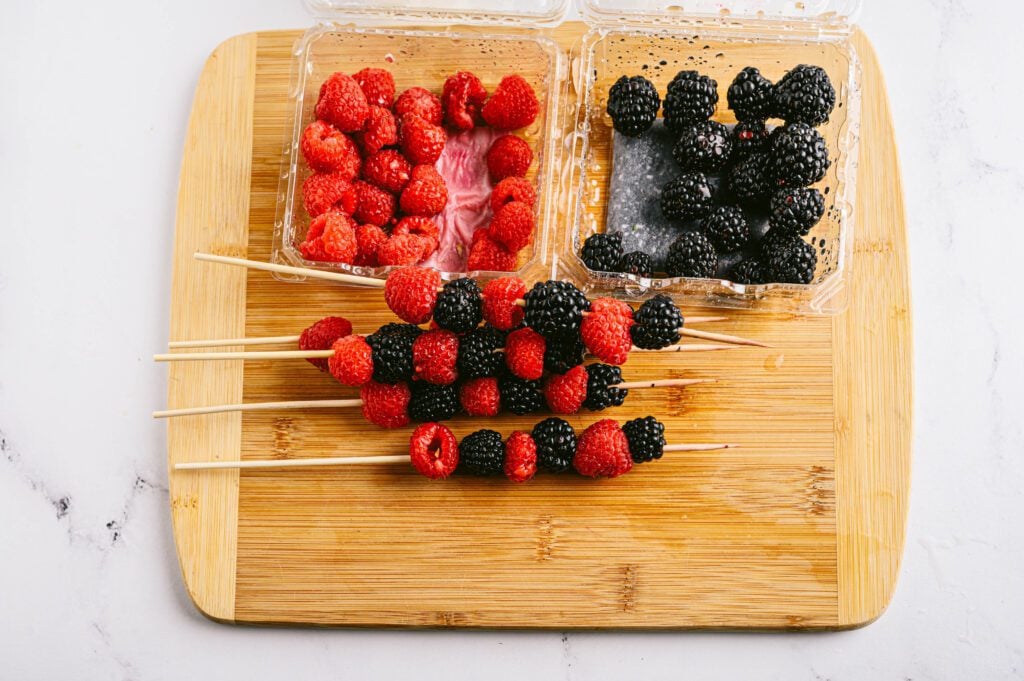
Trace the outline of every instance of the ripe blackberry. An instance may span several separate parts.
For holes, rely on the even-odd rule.
[[[537,282],[525,296],[525,323],[549,340],[558,340],[578,335],[583,312],[589,310],[590,302],[582,292],[568,281],[553,281]]]
[[[788,123],[804,123],[815,127],[827,121],[834,107],[836,98],[835,90],[826,72],[819,66],[799,65],[783,76],[774,88],[774,114]]]
[[[814,188],[797,188],[795,189],[784,189],[776,193],[771,200],[771,210],[769,218],[769,223],[771,227],[783,232],[802,236],[807,234],[813,226],[821,220],[825,210],[825,202],[821,192]]]
[[[765,152],[768,148],[769,133],[764,121],[752,121],[750,122],[740,122],[735,125],[731,132],[734,159],[740,156],[745,156],[752,153]]]
[[[460,378],[468,379],[497,376],[504,363],[503,353],[493,351],[504,347],[505,340],[505,334],[496,328],[489,326],[484,326],[475,329],[464,335],[460,339],[456,364]]]
[[[635,137],[640,135],[651,127],[655,120],[661,103],[657,90],[651,82],[642,76],[621,76],[609,90],[608,101],[606,109],[613,122],[614,129],[627,136]]]
[[[768,154],[752,153],[745,157],[730,170],[727,182],[729,190],[733,198],[740,203],[747,206],[758,206],[767,203],[770,195],[775,187],[772,174],[771,159]]]
[[[743,260],[736,264],[732,269],[729,275],[730,280],[736,283],[747,285],[767,283],[766,274],[763,264],[760,259],[753,258]]]
[[[580,253],[580,257],[588,268],[595,271],[614,272],[623,255],[622,238],[621,233],[599,233],[591,236],[586,239]]]
[[[540,411],[544,406],[544,399],[540,389],[539,381],[530,381],[521,379],[506,373],[499,381],[500,401],[504,408],[516,415],[524,415]]]
[[[580,336],[562,338],[558,342],[546,344],[544,359],[544,366],[547,371],[559,374],[564,374],[572,368],[583,363],[586,350]]]
[[[742,249],[750,241],[750,229],[743,210],[735,206],[722,206],[713,210],[711,214],[704,219],[701,226],[704,233],[720,252],[732,252]]]
[[[773,249],[779,246],[783,246],[790,247],[793,241],[797,241],[800,239],[794,235],[781,230],[773,229],[769,229],[763,236],[759,244],[759,249],[762,262],[766,263]]]
[[[825,141],[815,129],[803,123],[792,123],[781,128],[781,132],[773,135],[771,150],[771,172],[779,186],[794,188],[810,186],[824,178],[830,164],[829,156]]]
[[[689,232],[681,235],[670,245],[665,265],[666,273],[671,277],[684,277],[709,278],[713,276],[717,268],[718,257],[714,247],[707,237],[698,232]]]
[[[533,428],[531,434],[536,444],[538,465],[541,469],[555,473],[565,472],[571,468],[573,458],[576,452],[577,439],[575,432],[569,423],[562,419],[555,417],[550,417],[536,424]]]
[[[664,425],[652,416],[648,416],[631,420],[623,424],[622,429],[627,438],[631,457],[635,463],[642,463],[661,458],[665,447],[667,443],[664,437]]]
[[[701,217],[709,212],[713,205],[713,192],[704,173],[696,172],[681,175],[668,183],[663,187],[660,199],[660,207],[663,214],[668,218],[674,220],[683,220]]]
[[[388,323],[366,338],[366,342],[371,346],[373,365],[373,379],[379,383],[392,384],[411,379],[414,370],[413,353],[413,343],[423,330],[413,324]]]
[[[612,406],[621,406],[628,395],[628,390],[608,387],[622,382],[622,375],[620,367],[601,363],[595,363],[587,366],[588,381],[584,407],[593,411],[600,411]]]
[[[465,333],[479,326],[482,320],[482,297],[480,288],[474,280],[466,278],[460,278],[446,283],[438,294],[433,315],[434,320],[440,328],[446,329],[458,333]]]
[[[680,132],[687,127],[707,120],[713,115],[718,101],[717,82],[692,70],[684,70],[677,73],[667,87],[663,108],[665,123],[670,130]]]
[[[727,92],[727,98],[729,107],[734,113],[738,121],[744,122],[763,121],[771,115],[773,107],[773,87],[771,82],[761,74],[757,68],[748,66],[738,73]]]
[[[653,261],[650,255],[641,251],[633,251],[623,256],[618,265],[618,271],[644,278],[649,278],[653,276],[654,272],[654,268]]]
[[[725,166],[729,160],[732,149],[732,139],[727,127],[716,121],[706,121],[687,128],[682,132],[672,151],[674,158],[684,171],[697,171],[714,172]]]
[[[634,313],[634,324],[630,330],[633,342],[637,347],[645,349],[658,349],[666,347],[678,342],[681,337],[678,330],[683,327],[684,319],[679,309],[666,294],[658,294],[644,302]]]
[[[817,251],[812,245],[798,238],[793,238],[786,243],[775,244],[769,251],[766,264],[770,279],[775,282],[794,284],[809,284],[813,279],[817,263]]]
[[[409,415],[412,420],[422,422],[431,422],[448,420],[454,417],[459,405],[457,390],[454,385],[443,385],[433,384],[422,381],[416,381],[411,384],[412,393],[408,408]]]
[[[503,474],[504,446],[501,434],[493,430],[483,429],[471,433],[463,438],[458,447],[459,457],[458,470],[469,474],[486,476]]]

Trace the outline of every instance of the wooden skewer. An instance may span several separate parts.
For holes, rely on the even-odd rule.
[[[239,351],[217,352],[177,353],[158,354],[154,355],[154,361],[161,362],[180,361],[215,360],[265,360],[288,359],[305,359],[328,358],[334,355],[334,350],[290,350],[268,351]]]
[[[623,382],[608,386],[609,388],[622,389],[641,389],[667,387],[673,387],[688,386],[711,382],[715,382],[714,379],[659,379],[661,380]]]
[[[680,344],[649,351],[654,352],[692,352],[719,351],[736,349],[736,345],[688,344]],[[644,349],[633,346],[632,350],[637,351],[644,351]]]
[[[196,252],[194,258],[201,261],[238,266],[246,268],[341,282],[376,288],[384,288],[385,280],[342,273],[324,271],[315,269],[276,264],[233,257]]]
[[[767,344],[762,342],[730,335],[703,331],[686,328],[680,328],[676,331],[681,335],[708,340],[712,340],[731,344],[761,347],[771,347]]]
[[[292,343],[299,341],[301,335],[292,335],[288,336],[278,336],[243,338],[170,341],[168,344],[169,349],[229,346],[244,345],[266,345]]]

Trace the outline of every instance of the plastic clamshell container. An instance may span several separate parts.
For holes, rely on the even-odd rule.
[[[850,36],[859,0],[821,0],[817,2],[689,2],[685,8],[655,0],[583,0],[581,11],[590,27],[573,56],[573,83],[578,98],[568,193],[576,204],[568,208],[568,224],[558,251],[559,268],[585,290],[640,300],[660,292],[669,295],[679,304],[782,311],[800,314],[837,314],[845,308],[853,252],[854,208],[859,123],[860,67]],[[693,69],[718,81],[719,103],[714,119],[727,124],[736,122],[727,105],[726,92],[736,74],[745,66],[755,66],[773,82],[797,64],[814,64],[826,69],[837,92],[836,106],[828,122],[817,129],[826,141],[832,163],[825,179],[815,185],[824,193],[827,212],[806,238],[818,250],[818,263],[813,282],[807,285],[779,284],[744,285],[716,279],[676,278],[641,278],[630,274],[594,272],[585,266],[578,254],[586,237],[605,230],[605,215],[612,171],[613,124],[605,112],[609,88],[621,75],[643,75],[654,83],[663,98],[669,80],[680,70]]]
[[[388,69],[395,79],[397,94],[412,86],[424,87],[439,96],[446,77],[462,69],[475,73],[491,93],[502,77],[517,72],[532,84],[540,101],[540,115],[530,127],[513,132],[529,142],[536,156],[527,177],[537,185],[537,227],[533,244],[520,252],[517,275],[527,278],[546,261],[550,234],[557,219],[559,161],[565,122],[568,58],[555,41],[545,35],[542,27],[559,23],[566,12],[565,0],[499,0],[486,6],[471,0],[429,0],[411,7],[391,0],[370,3],[365,0],[310,0],[307,5],[317,21],[295,45],[288,134],[280,178],[272,257],[273,262],[385,279],[392,267],[369,267],[305,260],[298,248],[310,221],[302,203],[301,185],[311,172],[300,152],[300,137],[306,125],[315,120],[314,111],[321,83],[336,70],[351,74],[368,67]],[[507,274],[496,272],[440,272],[445,279],[469,276],[483,280]]]

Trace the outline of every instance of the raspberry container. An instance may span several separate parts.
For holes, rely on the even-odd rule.
[[[302,183],[310,173],[299,148],[302,129],[316,118],[313,113],[321,83],[335,70],[351,74],[367,67],[385,68],[393,74],[398,92],[417,85],[439,95],[445,78],[460,69],[474,72],[491,92],[503,76],[518,72],[533,86],[540,101],[540,115],[530,127],[514,132],[529,141],[535,157],[528,176],[537,188],[535,243],[519,253],[518,275],[528,279],[545,262],[557,214],[559,153],[563,144],[568,57],[545,32],[546,27],[557,25],[565,14],[566,0],[500,0],[484,5],[470,0],[428,0],[411,7],[392,0],[369,2],[365,0],[308,0],[307,5],[317,21],[295,45],[288,133],[281,170],[272,258],[274,262],[385,279],[391,267],[365,267],[305,260],[297,247],[310,223],[302,204]],[[500,274],[489,272],[469,272],[470,276],[486,279]],[[467,276],[467,272],[441,272],[444,278]]]
[[[586,290],[639,299],[665,292],[681,304],[776,310],[804,314],[836,314],[845,308],[853,254],[854,206],[859,118],[859,63],[850,37],[860,0],[837,0],[720,2],[701,0],[686,3],[685,9],[668,0],[581,0],[580,10],[590,28],[572,55],[572,83],[577,99],[573,149],[568,178],[567,224],[557,248],[558,270]],[[717,80],[720,100],[714,119],[727,124],[736,122],[727,105],[726,92],[737,71],[753,65],[774,82],[798,63],[823,66],[836,88],[836,105],[829,121],[818,129],[826,141],[832,163],[824,180],[816,185],[827,199],[825,216],[806,238],[818,250],[818,264],[812,283],[805,285],[782,284],[742,285],[723,280],[680,278],[640,278],[633,275],[601,273],[589,270],[577,255],[586,237],[606,230],[606,206],[611,188],[613,127],[605,111],[609,88],[622,75],[642,75],[653,81],[663,99],[667,84],[679,70],[694,69]]]

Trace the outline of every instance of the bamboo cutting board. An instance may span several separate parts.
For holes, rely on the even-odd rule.
[[[666,422],[670,442],[731,441],[743,445],[738,450],[668,456],[614,481],[590,481],[571,476],[540,476],[527,485],[467,478],[428,482],[406,466],[360,466],[315,470],[169,472],[175,542],[187,591],[203,614],[228,622],[343,625],[584,628],[847,628],[868,624],[884,610],[892,596],[903,548],[909,481],[911,421],[911,333],[904,216],[899,171],[883,80],[868,40],[856,35],[864,82],[853,293],[847,313],[835,318],[804,318],[748,312],[729,313],[729,321],[706,328],[767,340],[774,348],[671,356],[635,353],[623,370],[626,379],[669,376],[719,378],[719,383],[674,391],[633,391],[623,408],[573,417],[578,430],[605,416],[620,420],[653,413]],[[194,262],[194,250],[269,259],[295,31],[238,35],[213,52],[197,86],[182,165],[173,266],[172,339],[291,334],[326,314],[344,314],[364,333],[391,319],[379,291],[274,281],[269,274]],[[173,420],[168,427],[168,463],[191,460],[404,453],[409,430],[384,431],[366,424],[354,410],[201,415]],[[299,362],[176,363],[170,367],[168,407],[250,401],[352,397],[356,392]],[[539,418],[505,416],[488,422],[458,419],[451,424],[458,437],[478,428],[526,429]],[[583,32],[581,24],[565,24],[558,33],[566,47]]]

